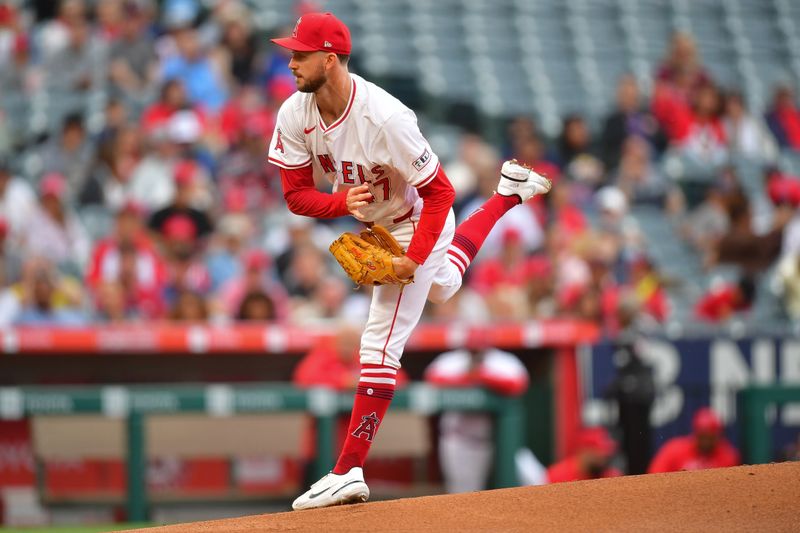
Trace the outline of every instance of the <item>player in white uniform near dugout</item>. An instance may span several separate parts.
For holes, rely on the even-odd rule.
[[[419,130],[414,113],[387,92],[346,70],[351,47],[349,29],[331,13],[310,13],[299,18],[291,37],[272,40],[293,52],[289,66],[296,78],[298,92],[287,99],[281,107],[269,150],[269,161],[280,168],[284,196],[291,212],[320,219],[351,215],[366,224],[383,224],[406,250],[406,254],[393,260],[395,272],[401,278],[415,277],[412,285],[383,285],[375,287],[367,323],[361,339],[361,375],[345,443],[334,469],[293,502],[295,510],[366,501],[370,494],[361,471],[371,444],[393,396],[396,374],[406,341],[418,322],[426,301],[444,302],[460,288],[463,274],[497,220],[508,210],[535,195],[550,191],[550,181],[513,161],[503,163],[496,194],[456,228],[452,208],[455,193],[430,146]],[[326,178],[332,185],[332,194],[317,191],[315,179]]]

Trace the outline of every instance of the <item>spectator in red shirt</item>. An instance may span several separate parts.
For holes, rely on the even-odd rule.
[[[153,319],[160,316],[164,310],[160,294],[166,279],[165,264],[158,255],[142,224],[142,212],[136,204],[128,203],[117,214],[115,229],[113,234],[97,243],[92,253],[86,276],[87,286],[94,292],[95,297],[109,305],[113,302],[120,302],[124,310],[123,315]],[[100,311],[110,312],[111,308]]]
[[[477,265],[472,277],[473,286],[480,293],[485,294],[489,293],[499,285],[509,285],[515,287],[521,287],[527,280],[527,262],[524,251],[520,244],[520,231],[516,228],[510,227],[505,229],[502,235],[502,246],[499,256],[490,258]]]
[[[648,473],[656,473],[703,469],[735,466],[740,464],[740,457],[738,452],[722,435],[723,426],[720,420],[710,408],[702,408],[695,413],[693,420],[693,434],[674,438],[666,442],[657,453],[649,468]]]
[[[253,86],[244,86],[239,89],[234,98],[230,99],[221,110],[219,118],[221,133],[229,146],[235,146],[244,140],[245,134],[258,134],[262,140],[272,133],[275,122],[275,117],[271,109],[267,107],[258,89]]]
[[[779,86],[776,90],[772,107],[766,117],[768,125],[773,134],[782,148],[788,148],[794,150],[800,150],[800,110],[797,109],[791,88],[787,86]]]
[[[251,250],[244,253],[242,260],[243,272],[239,275],[231,278],[221,286],[215,295],[217,301],[216,306],[225,316],[238,318],[244,320],[252,318],[250,311],[243,313],[243,306],[249,295],[258,293],[260,300],[264,296],[271,301],[271,309],[268,317],[272,320],[284,320],[288,313],[288,299],[284,288],[281,284],[274,281],[271,258],[261,250]],[[266,313],[258,312],[256,316],[263,317]]]
[[[722,118],[722,101],[719,90],[711,84],[703,86],[695,92],[690,122],[682,137],[678,138],[682,150],[689,157],[701,164],[721,165],[727,160],[728,154],[727,137]]]
[[[501,239],[501,247],[499,256],[487,258],[476,266],[471,279],[473,288],[486,299],[487,303],[494,317],[510,319],[519,318],[526,313],[524,288],[533,271],[532,260],[525,257],[525,251],[521,242],[520,231],[514,227],[507,227],[503,232]]]
[[[724,322],[735,314],[749,309],[755,297],[756,288],[752,278],[745,276],[736,283],[722,283],[712,288],[702,296],[695,306],[695,313],[698,318],[708,322]]]
[[[764,179],[766,183],[766,193],[774,206],[786,205],[796,209],[800,204],[800,177],[788,175],[783,173],[776,167],[769,167],[765,170]]]
[[[173,78],[165,82],[161,89],[159,100],[149,106],[142,115],[141,120],[141,124],[147,132],[151,132],[158,128],[165,127],[172,116],[179,111],[190,110],[195,114],[204,131],[207,126],[207,120],[204,114],[199,107],[193,106],[189,100],[184,84],[180,79]]]
[[[657,81],[672,84],[677,84],[679,78],[686,78],[689,89],[694,90],[710,83],[711,79],[701,62],[694,39],[691,35],[685,32],[678,31],[673,34],[668,54],[659,67],[657,74]]]
[[[341,391],[352,390],[357,386],[360,376],[359,350],[360,346],[360,330],[352,325],[343,323],[336,331],[333,341],[329,337],[321,338],[295,369],[292,380],[294,385],[302,388],[319,387],[327,387]],[[396,376],[397,386],[401,387],[408,383],[408,377],[404,370],[399,369]]]
[[[580,434],[578,440],[578,449],[576,454],[550,466],[547,471],[547,478],[549,483],[577,481],[602,478],[617,477],[623,475],[619,470],[608,465],[616,449],[616,444],[602,427],[584,429]]]
[[[581,236],[590,227],[580,203],[585,202],[589,198],[581,198],[582,191],[571,182],[564,180],[558,187],[551,191],[549,199],[549,218],[552,225],[556,226],[564,233],[563,237],[569,242]]]
[[[549,178],[555,184],[560,177],[561,171],[557,165],[545,159],[545,146],[541,139],[536,135],[531,135],[527,137],[513,140],[513,157],[525,164],[530,166],[536,172]]]
[[[163,292],[164,298],[171,307],[179,303],[182,294],[186,292],[204,294],[209,293],[211,286],[211,277],[200,255],[201,247],[197,230],[190,217],[185,214],[179,213],[173,215],[163,224],[162,237],[163,248],[166,254],[168,277],[168,281]]]
[[[220,119],[221,133],[230,147],[219,160],[217,169],[219,187],[223,195],[238,194],[243,198],[243,208],[254,214],[262,214],[264,209],[272,208],[277,198],[282,198],[281,185],[273,165],[263,164],[264,140],[274,129],[274,112],[265,106],[263,100],[252,87],[246,87],[241,90],[237,99],[232,101],[223,109]]]
[[[690,79],[687,73],[677,77],[673,83],[657,82],[654,89],[651,104],[651,110],[670,142],[681,141],[688,133],[692,118],[692,114],[690,90]]]

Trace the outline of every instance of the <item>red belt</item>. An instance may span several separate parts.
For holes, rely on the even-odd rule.
[[[395,224],[402,222],[411,218],[413,214],[414,209],[413,206],[412,207],[408,212],[401,216],[392,220],[392,223]],[[372,227],[374,224],[374,222],[365,222],[364,224],[368,227]]]

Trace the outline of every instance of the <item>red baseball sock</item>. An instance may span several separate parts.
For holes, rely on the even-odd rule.
[[[363,467],[365,461],[373,440],[391,402],[395,388],[397,370],[388,366],[367,364],[362,364],[359,384],[357,388],[348,431],[341,453],[333,470],[334,474],[344,474],[354,467]]]
[[[480,249],[488,235],[498,220],[508,211],[521,203],[518,196],[503,196],[496,193],[481,206],[475,211],[457,227],[448,254],[450,260],[458,269],[462,276]]]

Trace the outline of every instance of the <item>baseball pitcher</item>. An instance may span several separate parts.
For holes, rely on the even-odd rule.
[[[534,196],[550,191],[551,181],[512,160],[502,165],[496,194],[456,228],[452,209],[455,193],[436,155],[418,128],[415,114],[384,90],[347,70],[351,44],[349,28],[331,13],[310,13],[299,18],[291,36],[272,40],[293,52],[288,65],[295,77],[298,90],[281,107],[269,149],[269,161],[280,168],[284,197],[292,213],[317,218],[329,218],[351,215],[367,226],[361,234],[346,233],[331,245],[331,251],[355,283],[375,285],[369,315],[360,343],[361,374],[346,439],[334,469],[293,502],[293,509],[299,510],[366,501],[370,494],[361,469],[394,394],[397,372],[406,342],[420,318],[426,301],[444,302],[460,288],[463,275],[497,220],[507,211]],[[331,194],[315,189],[315,178],[323,178],[332,184]]]

